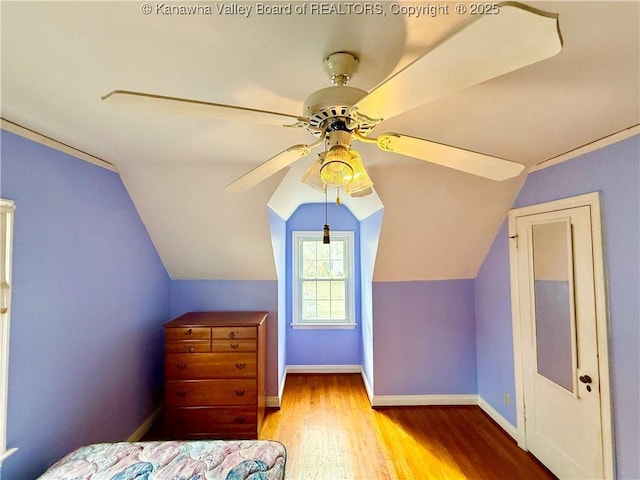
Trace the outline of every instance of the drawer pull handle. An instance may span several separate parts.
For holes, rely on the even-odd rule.
[[[229,334],[229,338],[232,339],[236,338],[235,337],[235,333],[234,332],[230,332]]]
[[[234,420],[235,423],[243,423],[245,422],[245,418],[242,416],[237,416],[239,417],[235,417]]]
[[[240,370],[245,368],[246,366],[246,364],[244,363],[237,363],[235,364],[236,368]]]
[[[185,370],[187,368],[187,364],[181,363],[183,364],[176,364],[177,369],[180,370]]]
[[[194,353],[196,349],[195,348],[194,346],[189,346],[188,349],[189,353]]]
[[[245,390],[235,390],[235,395],[239,397],[244,396],[245,392]]]
[[[176,394],[179,397],[186,397],[187,393],[186,391],[177,391]]]
[[[236,343],[232,343],[231,345],[230,343],[230,347],[233,349],[237,349],[239,346],[240,345]]]
[[[185,330],[184,334],[187,335],[191,335],[192,333],[192,329],[190,328],[186,330]]]

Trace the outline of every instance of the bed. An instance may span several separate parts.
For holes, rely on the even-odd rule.
[[[48,469],[38,480],[207,480],[212,479],[235,480],[281,480],[285,479],[286,449],[280,442],[265,440],[226,441],[222,440],[202,440],[200,441],[163,441],[102,443],[83,446],[63,457]]]

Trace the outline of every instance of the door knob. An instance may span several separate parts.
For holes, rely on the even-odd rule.
[[[579,379],[582,383],[587,384],[591,384],[592,382],[592,378],[588,375],[582,375],[584,376],[580,376]]]

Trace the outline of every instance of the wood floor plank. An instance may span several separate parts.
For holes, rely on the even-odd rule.
[[[502,479],[543,480],[556,478],[531,455],[525,452],[477,406],[442,407],[390,407],[371,409],[360,374],[315,375],[311,374],[288,374],[280,409],[269,409],[259,438],[279,440],[288,448],[287,479],[294,480],[374,480],[437,479],[498,480]]]

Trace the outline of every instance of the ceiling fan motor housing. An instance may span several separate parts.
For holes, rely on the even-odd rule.
[[[348,129],[344,119],[333,119],[327,128],[327,132],[325,138],[325,144],[327,152],[333,147],[339,145],[349,149],[351,144],[351,138],[352,130]]]
[[[316,136],[320,136],[322,131],[326,128],[331,119],[340,118],[346,119],[349,128],[352,129],[358,128],[361,134],[366,135],[376,124],[366,120],[352,113],[352,106],[365,96],[368,95],[366,91],[357,88],[346,86],[332,86],[317,91],[313,93],[305,100],[303,110],[303,116],[309,120],[310,127],[309,131]]]

